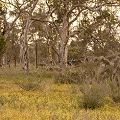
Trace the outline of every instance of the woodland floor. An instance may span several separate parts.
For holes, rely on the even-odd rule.
[[[53,80],[53,71],[44,71],[46,70],[40,68],[36,69],[32,68],[29,75],[24,75],[22,69],[18,67],[17,68],[13,67],[10,68],[6,67],[4,68],[0,68],[0,120],[120,120],[120,105],[118,104],[111,104],[110,102],[103,107],[92,110],[89,109],[85,110],[85,109],[81,107],[83,94],[80,92],[79,85],[73,84],[62,84],[54,83]]]

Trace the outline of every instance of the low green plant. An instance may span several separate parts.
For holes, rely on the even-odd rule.
[[[90,108],[91,109],[99,108],[100,107],[104,105],[104,102],[106,95],[105,89],[103,88],[102,84],[95,82],[91,85],[87,84],[88,85],[85,85],[82,91],[84,93],[83,102],[83,107],[86,109]]]

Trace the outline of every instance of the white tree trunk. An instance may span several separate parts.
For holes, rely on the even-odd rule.
[[[28,42],[27,37],[29,29],[30,23],[30,17],[28,17],[25,29],[24,30],[24,38],[23,42],[24,52],[24,68],[25,72],[24,70],[25,74],[29,74],[29,62],[28,49]]]
[[[23,41],[22,44],[20,46],[20,57],[19,55],[20,59],[20,65],[22,66],[24,62],[24,50]]]
[[[64,15],[63,21],[63,25],[61,33],[63,33],[61,35],[60,48],[60,66],[63,67],[67,67],[67,63],[68,49],[67,45],[68,41],[68,33],[69,29],[68,24],[69,23],[67,15],[65,17]]]
[[[60,54],[59,52],[60,65],[62,68],[64,65],[64,42],[62,40],[60,43]]]
[[[65,67],[67,67],[67,63],[68,51],[68,45],[66,45],[64,51],[64,63]]]

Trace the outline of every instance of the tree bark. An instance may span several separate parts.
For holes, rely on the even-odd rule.
[[[2,55],[0,55],[0,67],[2,67]]]
[[[28,49],[28,42],[27,37],[29,29],[30,23],[30,17],[28,17],[25,29],[24,30],[24,39],[23,43],[24,49],[24,70],[25,74],[29,74],[29,62]]]
[[[49,57],[50,65],[52,65],[52,57],[51,48],[52,47],[48,46]]]
[[[60,47],[60,66],[63,67],[67,67],[67,58],[68,50],[67,46],[68,40],[68,35],[69,31],[68,33],[69,29],[68,25],[69,23],[68,18],[66,14],[63,18],[63,22],[62,31],[60,32],[62,32],[61,36]]]
[[[35,60],[36,68],[38,68],[38,44],[37,46],[38,43],[36,39],[35,44]]]
[[[24,52],[23,46],[23,42],[20,46],[20,57],[19,55],[20,59],[20,65],[23,66],[24,60],[24,54],[23,50]]]
[[[60,53],[59,55],[60,51],[60,45],[59,40],[56,45],[56,49],[58,54],[56,54],[56,62],[59,63],[60,63],[60,55],[59,57]]]
[[[68,51],[68,45],[65,46],[64,55],[64,63],[65,67],[67,67],[67,63]]]

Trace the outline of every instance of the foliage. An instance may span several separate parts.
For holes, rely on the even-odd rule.
[[[59,83],[82,83],[83,81],[79,67],[78,69],[72,68],[66,68],[68,69],[63,69],[60,71],[56,71],[54,74],[54,78],[55,84],[56,82]]]
[[[117,81],[115,80],[110,81],[110,82],[109,85],[110,83],[111,94],[110,94],[112,98],[115,102],[120,103],[120,78],[118,76]]]
[[[83,86],[83,84],[85,84],[84,89],[83,87],[82,91],[84,94],[83,105],[85,109],[89,108],[94,109],[98,107],[103,106],[104,104],[105,97],[109,96],[115,102],[120,102],[120,62],[119,64],[120,57],[120,53],[116,51],[116,52],[109,50],[109,51],[105,57],[103,56],[97,57],[91,56],[87,58],[85,58],[87,59],[78,65],[80,66],[72,66],[67,69],[69,70],[62,71],[57,74],[55,78],[56,82],[61,83],[81,83],[79,84]]]
[[[99,108],[100,107],[104,105],[105,98],[106,96],[106,92],[105,85],[104,84],[100,84],[100,83],[95,82],[93,83],[90,85],[91,84],[85,85],[85,86],[82,91],[83,91],[84,95],[83,100],[83,107],[86,109],[90,108],[91,109]]]
[[[86,46],[87,42],[86,42],[83,40],[84,41],[80,40],[76,40],[78,41],[72,41],[69,47],[68,54],[68,60],[72,60],[72,59],[74,60],[77,59],[75,60],[80,59],[84,58],[85,54],[86,56],[87,50],[87,44]]]
[[[84,83],[88,81],[88,80],[92,82],[92,80],[97,79],[95,80],[99,80],[100,78],[100,73],[104,70],[102,69],[101,69],[98,62],[95,62],[91,60],[91,61],[88,62],[84,61],[83,63],[79,63],[76,65],[68,66],[68,68],[62,70],[57,72],[55,72],[54,77],[55,82],[62,83]]]

